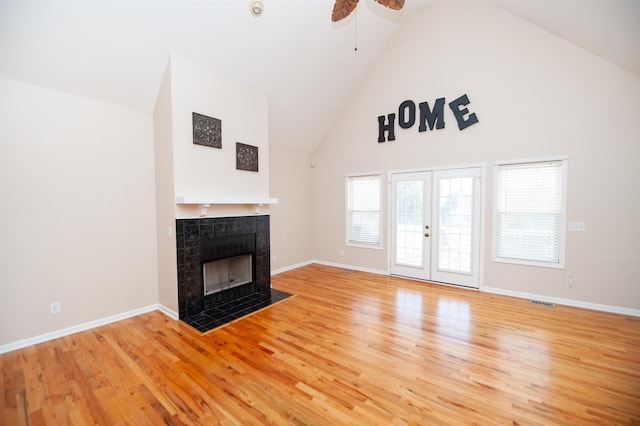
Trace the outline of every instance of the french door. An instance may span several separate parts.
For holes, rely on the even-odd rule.
[[[480,167],[456,169],[399,173],[391,173],[391,245],[391,274],[425,280],[429,280],[478,288],[480,279],[479,269],[480,263],[480,224],[482,171]]]

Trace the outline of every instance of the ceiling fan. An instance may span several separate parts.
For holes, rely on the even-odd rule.
[[[333,10],[332,17],[332,22],[337,22],[345,18],[351,14],[356,7],[359,0],[336,0]],[[400,10],[404,6],[405,0],[374,0],[382,5],[390,8],[396,10]]]

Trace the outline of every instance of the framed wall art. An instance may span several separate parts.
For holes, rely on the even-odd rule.
[[[258,172],[258,147],[236,142],[236,170],[242,170]]]
[[[193,112],[193,143],[195,144],[205,146],[222,149],[221,126],[221,120]]]

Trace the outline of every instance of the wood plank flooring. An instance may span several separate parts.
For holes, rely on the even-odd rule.
[[[1,382],[0,424],[5,425],[210,425],[292,424],[296,425],[515,424],[640,424],[640,318],[558,306],[554,308],[532,305],[523,300],[437,285],[316,265],[311,265],[272,277],[272,287],[297,296],[202,335],[187,325],[154,312],[5,354],[0,355]]]

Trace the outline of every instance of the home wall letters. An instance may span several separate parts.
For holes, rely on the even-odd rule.
[[[432,110],[427,102],[421,102],[418,106],[418,119],[419,123],[418,132],[424,132],[428,129],[445,129],[444,112],[445,98],[437,98]],[[448,104],[456,119],[460,131],[480,121],[475,113],[470,113],[467,106],[470,102],[466,93]],[[415,124],[416,118],[416,105],[414,101],[410,100],[405,100],[398,106],[398,124],[401,128],[406,129],[410,128]],[[379,131],[378,142],[395,141],[395,125],[396,113],[391,113],[386,116],[378,116],[378,127]],[[385,133],[388,135],[385,140]]]

